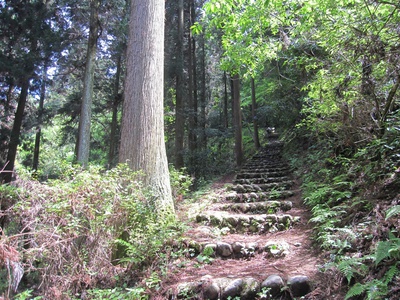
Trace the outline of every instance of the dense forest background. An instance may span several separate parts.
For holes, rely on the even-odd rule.
[[[286,156],[302,181],[305,201],[312,210],[318,244],[331,254],[331,265],[325,267],[330,273],[334,267],[349,284],[348,298],[383,299],[387,295],[398,293],[399,279],[400,240],[398,235],[400,152],[400,6],[397,1],[361,0],[270,1],[266,0],[166,0],[165,4],[164,85],[164,108],[165,140],[174,197],[179,200],[201,189],[213,178],[233,171],[267,142],[266,136],[274,128],[287,145]],[[14,294],[24,299],[43,293],[56,299],[67,294],[71,297],[91,289],[91,299],[102,299],[101,291],[131,287],[129,299],[143,299],[161,280],[161,274],[148,271],[158,253],[164,242],[179,232],[179,225],[162,224],[166,230],[156,230],[158,222],[149,203],[136,200],[149,198],[138,177],[118,161],[126,69],[126,54],[130,5],[136,1],[8,0],[0,2],[0,121],[1,219],[0,262],[4,265],[0,287],[5,296]],[[129,276],[110,262],[121,257],[121,247],[135,253],[128,262]],[[135,285],[139,274],[147,277],[146,286]],[[27,274],[18,291],[21,270]],[[73,241],[73,247],[57,241]],[[110,242],[118,239],[118,246]]]

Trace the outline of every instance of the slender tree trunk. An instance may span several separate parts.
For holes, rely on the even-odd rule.
[[[233,85],[233,114],[234,116],[233,121],[235,133],[235,152],[236,164],[239,168],[242,166],[244,158],[243,150],[242,135],[242,122],[241,109],[240,88],[240,84],[239,75],[235,74],[232,79]]]
[[[199,124],[200,130],[200,148],[205,149],[207,145],[206,126],[206,75],[205,54],[206,56],[205,50],[205,46],[204,35],[200,37],[201,45],[201,74],[200,105],[200,120]]]
[[[119,158],[120,163],[127,163],[135,171],[143,171],[144,175],[142,179],[145,186],[153,191],[157,212],[161,217],[174,215],[174,211],[164,137],[164,109],[163,105],[164,79],[164,0],[142,0],[138,1],[132,0],[127,55],[127,72],[124,93],[124,101]]]
[[[110,133],[110,140],[108,156],[108,165],[110,169],[114,164],[115,155],[116,149],[118,118],[118,109],[120,101],[121,101],[119,93],[120,81],[121,70],[122,60],[122,54],[119,52],[117,60],[117,68],[115,78],[113,95],[112,114],[112,118],[110,128],[111,128]]]
[[[12,179],[12,174],[14,169],[18,146],[20,141],[20,135],[25,108],[28,95],[29,83],[29,79],[27,76],[22,80],[20,96],[18,103],[17,112],[16,110],[13,126],[10,137],[6,162],[6,165],[2,173],[0,174],[3,182],[6,183],[10,183]]]
[[[184,89],[183,80],[183,62],[184,58],[183,49],[184,22],[184,11],[183,0],[179,0],[178,15],[178,28],[177,51],[176,92],[176,105],[175,110],[176,112],[175,119],[175,166],[178,170],[184,166],[183,148],[184,150],[184,133],[185,123],[184,108],[183,93]]]
[[[231,117],[233,121],[235,117],[234,112],[234,96],[235,98],[234,91],[234,79],[231,75],[230,84],[230,88],[231,100],[230,105],[231,103]],[[234,127],[235,125],[233,122],[232,126]]]
[[[229,99],[228,92],[228,85],[226,71],[224,71],[223,79],[224,83],[224,92],[223,111],[223,120],[224,128],[227,129],[228,129],[229,125],[228,110],[228,97]]]
[[[9,140],[9,131],[7,127],[0,126],[0,171],[5,165],[7,156]],[[15,87],[13,80],[11,80],[8,82],[8,89],[6,95],[6,100],[3,107],[4,107],[3,115],[8,119],[11,114],[11,103],[13,98],[13,94]],[[0,184],[1,182],[1,173],[0,175]]]
[[[189,76],[189,85],[188,83],[189,91],[189,98],[188,96],[189,104],[189,141],[190,161],[190,165],[192,170],[193,170],[196,164],[195,159],[196,152],[197,148],[197,137],[196,132],[198,119],[197,116],[197,94],[196,71],[195,43],[195,42],[192,36],[191,31],[189,31],[188,40],[188,46],[189,66],[188,70]],[[190,17],[190,25],[194,24],[193,23],[193,12],[191,8],[194,0],[190,0],[190,7],[189,11]],[[194,172],[192,171],[192,174],[196,173]]]
[[[252,118],[253,122],[254,138],[254,142],[256,149],[259,149],[260,147],[259,135],[257,117],[256,112],[257,108],[256,95],[254,78],[252,76],[251,78],[251,82],[252,100]]]
[[[398,76],[397,76],[395,84],[392,87],[386,99],[384,110],[383,109],[382,115],[379,121],[381,130],[380,131],[381,136],[385,135],[386,129],[385,122],[386,124],[388,114],[393,110],[393,107],[396,100],[395,96],[398,89],[400,85],[400,75]]]
[[[45,65],[43,71],[39,102],[38,119],[38,124],[36,132],[34,150],[33,162],[33,166],[32,166],[34,171],[37,171],[39,163],[40,146],[41,134],[41,129],[43,120],[43,115],[44,103],[46,91],[47,69],[47,65]]]
[[[97,50],[97,43],[99,31],[99,0],[90,0],[90,26],[88,44],[84,79],[83,86],[83,90],[79,129],[79,134],[77,152],[77,161],[85,167],[87,166],[89,160],[90,142],[90,132],[92,108],[91,109],[92,104],[94,77],[95,62]]]

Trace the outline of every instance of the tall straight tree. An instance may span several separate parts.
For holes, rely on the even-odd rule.
[[[34,171],[38,171],[39,161],[40,148],[41,134],[41,129],[43,118],[44,102],[46,94],[46,90],[47,70],[47,64],[46,62],[43,68],[42,80],[40,90],[39,108],[38,113],[38,123],[36,131],[35,140],[33,159],[33,162],[32,167]]]
[[[188,88],[189,120],[188,124],[189,130],[188,140],[190,155],[190,168],[192,174],[196,173],[196,152],[198,145],[197,136],[196,132],[198,123],[198,109],[197,84],[196,61],[196,42],[194,38],[191,30],[189,30],[188,37],[188,81],[189,79]],[[194,4],[194,0],[189,0],[189,23],[191,27],[195,23],[195,11],[193,8]]]
[[[164,109],[163,105],[164,83],[164,0],[132,0],[129,29],[129,36],[127,54],[127,70],[124,94],[124,101],[119,159],[120,163],[127,163],[135,171],[144,171],[143,181],[146,187],[151,189],[155,197],[157,213],[161,216],[173,215],[174,211],[164,137]]]
[[[77,150],[77,159],[83,166],[87,166],[89,160],[90,142],[90,130],[91,122],[93,89],[94,75],[95,62],[97,50],[97,43],[99,31],[99,10],[100,0],[90,0],[90,23],[86,62],[83,86],[83,91],[79,127],[79,134],[77,142],[78,143]]]
[[[183,150],[184,146],[184,131],[185,127],[184,104],[183,97],[184,85],[183,78],[184,56],[183,48],[184,26],[184,5],[183,0],[178,0],[178,27],[177,50],[177,55],[176,78],[176,105],[175,128],[175,166],[178,170],[184,166]]]
[[[252,99],[252,106],[251,104],[252,114],[253,125],[254,135],[254,142],[256,149],[259,149],[260,147],[259,134],[258,126],[258,122],[256,112],[257,108],[256,95],[255,85],[255,81],[253,77],[250,78],[251,83]]]
[[[242,134],[242,115],[241,110],[240,87],[240,83],[239,74],[235,73],[232,78],[233,92],[233,123],[235,134],[235,153],[236,163],[237,167],[241,167],[243,163],[244,157],[243,149]]]

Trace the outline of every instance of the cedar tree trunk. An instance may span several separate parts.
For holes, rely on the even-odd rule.
[[[127,163],[135,171],[143,170],[144,174],[142,179],[145,186],[151,189],[155,197],[157,213],[163,217],[174,215],[174,211],[164,137],[164,109],[163,105],[164,81],[164,0],[132,0],[131,9],[127,55],[127,71],[124,94],[124,102],[119,159],[120,163]]]

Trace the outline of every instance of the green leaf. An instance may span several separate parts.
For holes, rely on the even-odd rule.
[[[359,283],[356,283],[347,293],[344,300],[346,300],[352,298],[352,297],[360,295],[366,291],[367,288],[368,287]]]
[[[193,34],[197,35],[202,33],[203,32],[203,28],[202,25],[199,24],[199,22],[195,22],[190,28],[193,33]]]
[[[378,243],[378,244],[375,255],[375,265],[377,265],[384,259],[388,257],[389,257],[389,251],[391,248],[391,242],[389,241],[382,241]]]
[[[386,211],[386,216],[385,220],[389,219],[390,217],[400,214],[400,205],[396,205],[390,208]]]

